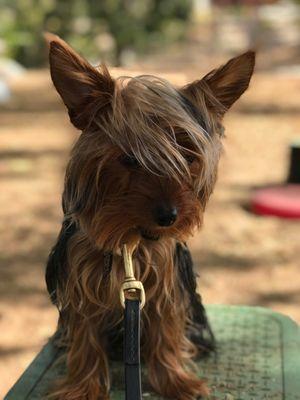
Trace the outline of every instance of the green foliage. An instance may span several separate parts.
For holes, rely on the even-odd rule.
[[[49,31],[57,34],[66,40],[90,58],[102,56],[119,65],[126,53],[135,52],[142,53],[150,49],[160,47],[184,37],[187,21],[191,12],[192,0],[0,0],[0,47],[3,40],[6,54],[28,67],[39,66],[45,61],[45,47],[42,32]]]

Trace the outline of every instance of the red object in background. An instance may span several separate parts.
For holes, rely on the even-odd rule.
[[[253,196],[251,200],[252,211],[258,214],[263,215],[278,216],[276,217],[295,219],[300,219],[300,184],[285,184],[287,185],[269,187],[260,189],[254,192]]]

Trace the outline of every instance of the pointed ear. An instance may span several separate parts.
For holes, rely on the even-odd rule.
[[[197,105],[201,96],[197,92],[202,91],[208,92],[207,89],[209,89],[208,97],[207,101],[209,106],[213,107],[213,99],[211,93],[218,104],[214,106],[219,108],[218,114],[224,114],[244,92],[248,88],[251,77],[253,73],[255,62],[255,54],[252,50],[245,53],[228,61],[225,65],[212,71],[203,78],[188,85],[183,88],[183,92]]]
[[[79,129],[82,130],[88,126],[95,111],[100,109],[110,104],[114,91],[114,81],[111,77],[106,67],[102,64],[101,71],[95,68],[73,50],[70,46],[57,36],[48,33],[44,35],[49,44],[49,57],[51,78],[56,89],[62,99],[68,110],[71,122]]]

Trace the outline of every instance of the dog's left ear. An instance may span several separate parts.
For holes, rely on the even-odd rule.
[[[224,65],[219,68],[212,71],[203,78],[190,84],[189,84],[182,89],[183,94],[185,95],[197,106],[203,105],[203,101],[199,100],[203,98],[203,91],[209,94],[207,101],[207,107],[215,107],[218,114],[223,115],[245,91],[248,88],[251,77],[253,73],[255,62],[255,54],[253,51],[249,51],[239,56],[231,59]]]
[[[89,125],[94,112],[101,109],[110,103],[114,92],[114,81],[111,77],[106,67],[102,66],[101,70],[95,68],[91,64],[78,54],[65,42],[57,36],[46,32],[45,37],[49,44],[49,57],[51,78],[56,89],[67,108],[69,113],[70,119],[74,126],[81,130],[85,129]]]

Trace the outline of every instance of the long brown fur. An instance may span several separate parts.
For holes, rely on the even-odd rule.
[[[176,242],[184,242],[202,223],[204,210],[216,180],[218,160],[221,152],[222,116],[247,87],[253,70],[254,54],[249,52],[229,62],[226,66],[183,88],[175,88],[165,80],[152,76],[124,77],[113,79],[105,66],[95,69],[59,38],[50,35],[50,63],[52,80],[67,107],[72,123],[83,132],[74,146],[66,173],[63,200],[65,219],[75,226],[74,231],[65,243],[64,257],[59,268],[64,271],[64,277],[55,288],[56,303],[60,311],[60,327],[67,350],[67,374],[49,397],[62,400],[101,400],[109,398],[110,383],[107,350],[109,332],[121,323],[124,314],[119,299],[120,284],[125,279],[119,249],[124,243],[137,245],[134,257],[136,277],[144,283],[147,299],[142,315],[142,355],[148,367],[148,378],[154,390],[161,395],[175,400],[190,400],[207,394],[206,386],[198,376],[192,360],[198,350],[186,335],[187,328],[193,324],[190,311],[188,294],[180,291],[180,279],[174,260]],[[158,226],[153,215],[154,206],[163,202],[177,206],[178,217],[172,226]],[[108,275],[103,266],[106,252],[113,252],[113,263]]]

